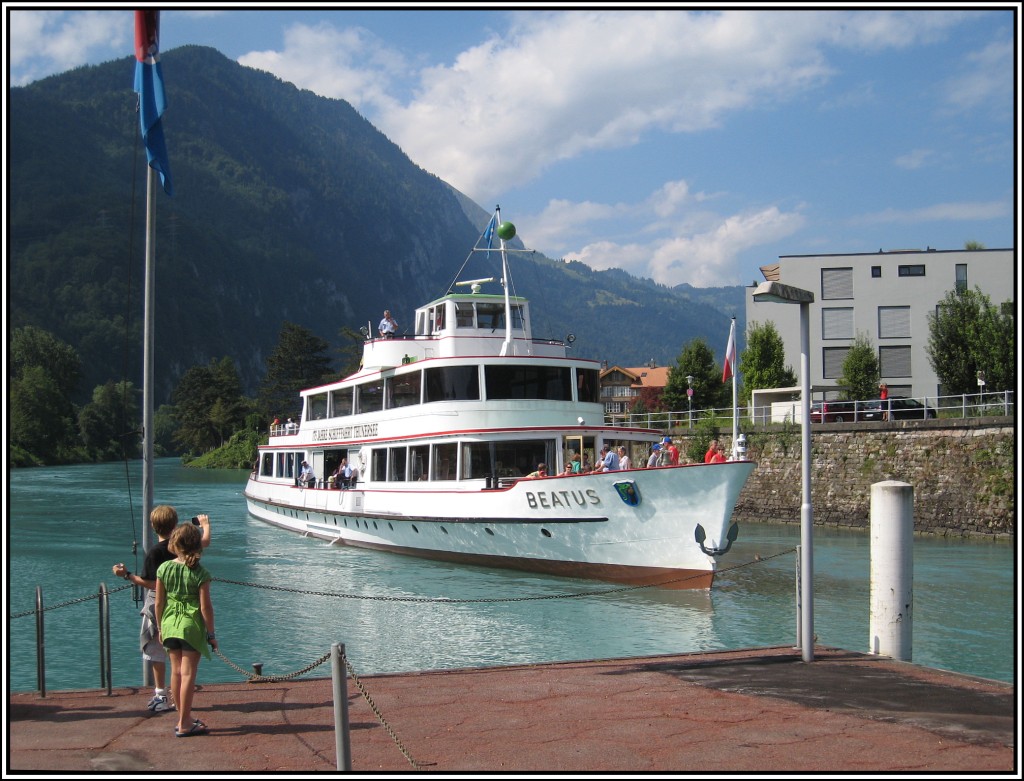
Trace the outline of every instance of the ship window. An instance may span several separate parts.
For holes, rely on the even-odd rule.
[[[353,388],[346,388],[344,389],[338,389],[331,392],[331,417],[340,417],[347,416],[352,414]]]
[[[504,329],[505,325],[505,313],[504,304],[500,303],[477,302],[477,315],[478,327],[482,330],[490,329],[493,332],[499,329]]]
[[[434,480],[455,480],[457,476],[457,446],[455,442],[433,445],[433,470],[432,474]]]
[[[394,447],[389,449],[389,479],[393,481],[405,481],[407,478],[406,472],[407,450],[405,447]]]
[[[472,302],[456,302],[456,324],[458,328],[474,328],[474,310]]]
[[[404,407],[420,403],[421,371],[416,371],[411,373],[399,375],[389,379],[390,391],[388,408]]]
[[[361,413],[379,411],[383,409],[383,380],[378,380],[357,386],[358,394],[356,398],[357,411]]]
[[[504,365],[500,366],[485,366],[485,379],[486,395],[488,399],[537,399],[571,401],[571,370],[567,367],[519,365]]]
[[[424,480],[428,480],[429,452],[429,445],[418,445],[410,448],[410,479],[414,481]]]
[[[272,453],[264,453],[261,462],[261,470],[260,474],[263,476],[273,476],[274,461]]]
[[[385,481],[387,474],[387,459],[388,451],[384,448],[374,448],[371,453],[371,479],[375,481]]]
[[[431,310],[431,320],[433,328],[431,329],[436,333],[442,331],[445,325],[445,304],[442,303]]]
[[[328,393],[321,393],[307,397],[307,420],[324,420],[327,416]]]
[[[576,372],[577,376],[577,401],[583,403],[598,403],[600,399],[600,388],[599,371],[596,369],[581,369],[577,368]]]
[[[476,400],[480,399],[479,373],[476,366],[457,366],[432,368],[425,370],[425,382],[424,402],[456,400]]]
[[[500,478],[516,478],[523,477],[536,470],[539,463],[554,464],[555,440],[511,440],[492,442],[469,442],[463,444],[462,461],[462,479],[481,479],[495,475]]]

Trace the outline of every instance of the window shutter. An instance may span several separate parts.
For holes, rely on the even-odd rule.
[[[910,309],[909,305],[899,307],[878,307],[878,330],[879,338],[907,338],[911,337]]]
[[[826,340],[833,339],[854,339],[854,327],[853,308],[823,308],[822,313],[822,339]]]
[[[842,366],[850,347],[831,347],[823,349],[823,377],[829,379],[838,379],[842,374]]]
[[[853,299],[853,272],[852,268],[821,269],[822,299]]]
[[[911,377],[911,346],[879,347],[880,376],[884,378],[901,377]]]

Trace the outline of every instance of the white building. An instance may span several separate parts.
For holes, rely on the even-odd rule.
[[[1015,297],[1014,249],[938,250],[896,250],[871,253],[780,256],[778,264],[760,267],[765,279],[814,292],[814,301],[810,306],[810,385],[827,398],[837,396],[843,361],[858,334],[863,334],[878,351],[881,381],[888,383],[890,396],[933,397],[944,394],[928,358],[929,327],[928,316],[953,288],[980,288],[996,306]],[[746,324],[773,322],[786,347],[786,363],[799,375],[800,355],[800,306],[753,301],[753,285],[746,292]]]

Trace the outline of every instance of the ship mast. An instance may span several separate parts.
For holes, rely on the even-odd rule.
[[[502,263],[502,284],[504,291],[505,315],[505,339],[500,352],[500,356],[508,356],[512,350],[512,333],[511,329],[512,315],[509,287],[509,273],[506,246],[506,239],[511,239],[515,234],[515,227],[510,223],[501,223],[500,206],[496,206],[496,220],[498,224],[497,231],[500,243],[500,251]]]

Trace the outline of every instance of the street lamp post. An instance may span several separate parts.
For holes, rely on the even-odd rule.
[[[810,421],[809,308],[814,299],[814,294],[810,291],[776,282],[766,281],[757,286],[753,294],[753,301],[795,304],[800,305],[800,341],[802,465],[801,542],[801,612],[800,621],[802,658],[804,662],[813,661],[814,622],[813,617],[813,517],[811,501],[811,444]]]
[[[692,405],[693,389],[692,385],[695,378],[691,375],[687,375],[686,379],[688,384],[687,397],[688,395],[688,428],[692,428]]]

